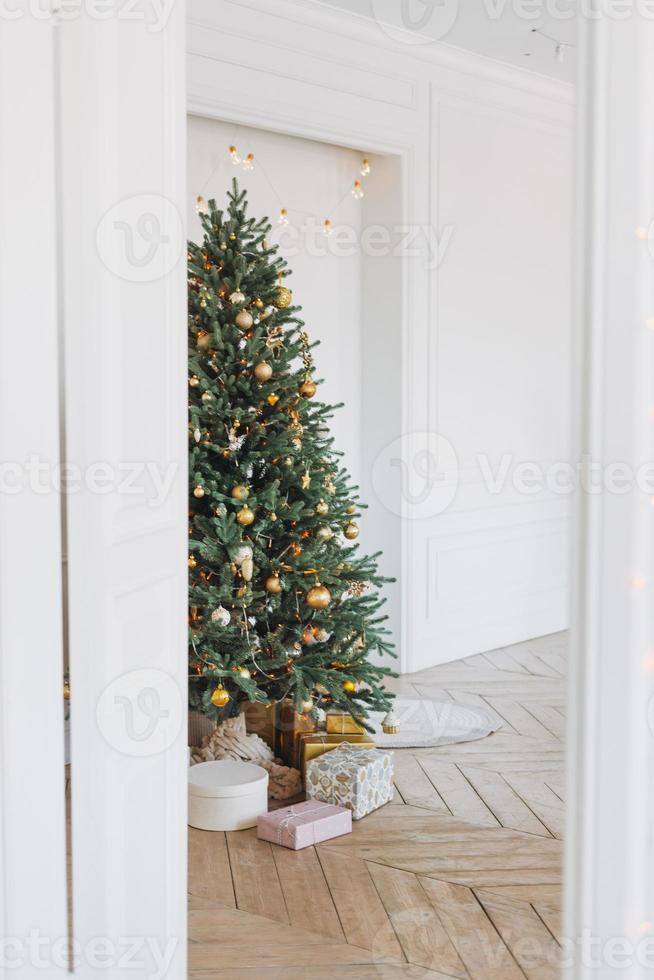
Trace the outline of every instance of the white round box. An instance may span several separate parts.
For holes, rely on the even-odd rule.
[[[228,831],[246,829],[257,825],[257,817],[268,812],[268,771],[255,764],[230,760],[199,763],[189,768],[188,785],[188,824],[195,828],[212,831]]]

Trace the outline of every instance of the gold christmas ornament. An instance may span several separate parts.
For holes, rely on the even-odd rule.
[[[323,609],[327,607],[331,600],[331,593],[327,588],[319,583],[311,588],[307,594],[306,599],[307,605],[315,609]]]
[[[254,368],[254,375],[257,380],[261,382],[269,381],[273,373],[272,365],[264,361],[257,364]]]
[[[324,500],[320,500],[316,506],[315,510],[318,515],[323,516],[327,515],[329,508],[328,504]]]
[[[236,234],[233,232],[232,231],[229,235],[229,240],[231,241],[235,241],[236,239]]]
[[[204,497],[205,493],[205,491],[203,487],[198,485],[194,489],[193,494],[194,492],[194,497],[199,498],[197,499]]]
[[[196,338],[197,346],[201,349],[206,349],[210,345],[211,339],[210,335],[207,331],[201,330],[197,332]]]
[[[253,560],[250,558],[245,558],[241,564],[241,573],[243,578],[245,582],[249,582],[252,580],[254,569]]]
[[[235,318],[235,322],[238,327],[243,330],[246,330],[252,327],[254,321],[252,315],[246,310],[240,310]]]
[[[245,486],[241,485],[237,485],[232,488],[231,493],[232,498],[242,501],[246,500],[249,496],[249,489]]]
[[[288,308],[292,302],[292,294],[291,290],[283,286],[281,286],[276,289],[273,300],[273,305],[279,309]]]
[[[264,308],[264,304],[262,300],[260,298],[256,298],[254,301],[254,305],[256,308],[260,310]]]
[[[235,290],[229,297],[230,302],[235,305],[242,304],[245,300],[245,295],[239,290]]]
[[[241,525],[246,526],[251,525],[255,519],[255,515],[253,511],[250,507],[246,506],[239,511],[236,516],[237,520]]]
[[[382,722],[383,733],[392,735],[399,734],[401,729],[401,725],[398,718],[391,709],[384,718]]]
[[[220,626],[225,627],[229,624],[231,617],[230,612],[221,605],[212,611],[211,616],[211,621],[219,624]]]
[[[356,682],[349,680],[345,680],[342,685],[343,689],[346,693],[352,693],[356,692]]]
[[[269,516],[271,521],[277,521],[277,515],[274,511],[272,512],[271,512]]]
[[[354,503],[349,503],[346,507],[346,513],[349,515],[355,514],[357,510],[357,505]]]
[[[236,669],[239,676],[245,679],[251,679],[251,674],[250,670],[246,667],[240,667]]]
[[[314,704],[313,700],[307,700],[302,703],[302,714],[308,714],[313,710]]]
[[[200,378],[196,375],[194,375],[189,378],[189,385],[192,387],[197,387],[200,382]]]
[[[345,537],[350,540],[353,540],[357,538],[359,534],[359,526],[353,521],[349,521],[344,527],[343,532]]]
[[[213,395],[209,392],[204,391],[202,395],[202,401],[207,402],[213,400]]]
[[[279,396],[274,392],[268,395],[266,400],[271,407],[274,407],[279,400]]]
[[[316,384],[311,379],[307,379],[301,386],[299,390],[301,395],[308,398],[312,398],[316,394],[317,388]]]
[[[196,568],[197,565],[197,561],[193,555],[188,556],[188,566],[191,570],[192,569]]]
[[[318,541],[325,542],[330,541],[334,533],[331,528],[327,525],[322,525],[317,528],[315,535]]]
[[[214,706],[221,708],[225,706],[230,701],[230,695],[220,683],[214,690],[211,696],[211,701]]]
[[[281,581],[278,575],[273,574],[266,579],[265,586],[266,590],[271,593],[277,594],[281,593],[282,589]]]
[[[65,681],[63,688],[63,696],[65,700],[70,700],[70,688],[69,684]]]

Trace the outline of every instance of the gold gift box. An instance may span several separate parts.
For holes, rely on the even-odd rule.
[[[292,701],[283,701],[277,705],[275,721],[275,751],[289,767],[297,767],[298,738],[302,734],[315,733],[317,728],[316,721],[307,715],[298,713]]]
[[[326,714],[325,725],[327,734],[365,734],[365,730],[363,726],[356,721],[349,713],[337,713],[335,712]]]
[[[297,757],[295,765],[304,774],[309,763],[323,754],[346,742],[361,748],[372,749],[377,747],[369,734],[349,734],[345,735],[325,733],[310,734],[302,733],[297,736]]]

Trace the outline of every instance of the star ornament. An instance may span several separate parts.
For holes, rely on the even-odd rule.
[[[302,488],[307,490],[310,486],[311,480],[310,474],[307,470],[302,477]]]

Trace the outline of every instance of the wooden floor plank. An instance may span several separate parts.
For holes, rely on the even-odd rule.
[[[413,753],[406,751],[395,751],[395,784],[405,802],[445,813],[449,813],[447,806],[430,781]]]
[[[488,697],[488,704],[503,718],[507,721],[518,734],[543,740],[553,739],[552,733],[518,702],[510,700]]]
[[[463,773],[498,820],[505,827],[524,832],[547,837],[551,836],[548,830],[523,801],[500,773],[471,767],[462,767]]]
[[[508,782],[554,836],[559,838],[563,835],[565,820],[564,805],[557,795],[547,786],[541,774],[515,773],[506,772],[505,777]]]
[[[470,888],[440,880],[421,877],[420,882],[441,920],[472,980],[523,980],[523,974],[500,936]]]
[[[317,964],[309,970],[304,966],[297,966],[268,967],[263,975],[268,980],[399,980],[453,980],[448,975],[420,968],[413,964],[392,964],[375,963],[351,965]],[[226,964],[217,971],[215,966],[206,970],[193,970],[188,975],[188,980],[249,980],[260,980],[262,974],[253,974],[252,970],[235,967]]]
[[[386,961],[401,962],[405,960],[401,947],[364,861],[360,859],[340,854],[321,845],[316,849],[348,943],[371,950],[374,946],[376,959],[380,962]]]
[[[457,977],[466,977],[466,970],[440,919],[415,875],[387,867],[371,865],[369,871],[407,959],[411,963]]]
[[[441,762],[435,759],[422,757],[419,761],[421,766],[440,796],[445,802],[453,815],[480,826],[499,826],[499,822],[470,783],[457,766],[452,763]]]
[[[273,846],[272,852],[283,893],[289,918],[292,925],[345,942],[345,936],[334,903],[315,849],[311,847],[296,851],[283,847]]]
[[[229,832],[226,836],[237,905],[239,909],[265,916],[285,923],[290,922],[272,851],[273,844],[256,839],[256,827],[251,830]]]
[[[496,892],[477,889],[476,894],[486,912],[529,980],[559,980],[561,949],[548,929],[530,904],[499,896]]]
[[[196,907],[225,906],[235,908],[236,904],[225,834],[189,828],[188,845],[189,880],[189,902]]]
[[[528,702],[526,705],[527,710],[549,731],[559,740],[565,739],[566,723],[564,718],[556,708],[548,704],[544,704],[537,702]]]

